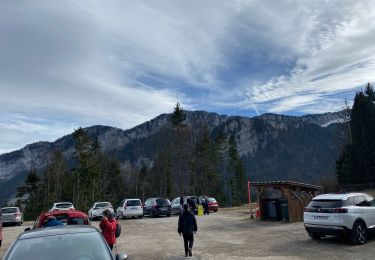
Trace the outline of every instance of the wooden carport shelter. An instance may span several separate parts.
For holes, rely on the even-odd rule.
[[[273,219],[274,220],[289,220],[289,222],[296,222],[303,221],[303,217],[304,209],[314,196],[315,197],[324,187],[308,184],[290,181],[271,181],[269,182],[250,182],[249,184],[257,189],[257,197],[261,220]],[[275,190],[279,190],[278,194],[281,194],[277,197],[266,197]]]

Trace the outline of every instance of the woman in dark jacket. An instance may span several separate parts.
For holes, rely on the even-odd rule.
[[[180,236],[183,235],[185,252],[185,257],[190,256],[192,256],[192,250],[194,239],[194,233],[196,233],[198,228],[197,227],[196,219],[194,215],[188,209],[188,205],[184,203],[184,210],[183,214],[180,215],[178,225],[178,232]]]

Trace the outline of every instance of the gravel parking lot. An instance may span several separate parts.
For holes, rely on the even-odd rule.
[[[262,222],[250,220],[247,213],[243,210],[232,210],[230,211],[223,211],[205,216],[197,217],[199,231],[196,236],[192,259],[314,259],[374,259],[375,238],[373,236],[364,246],[355,246],[342,239],[331,237],[316,241],[311,240],[305,231],[302,223]],[[130,259],[185,259],[182,240],[176,231],[178,216],[165,217],[121,220],[123,234],[118,241],[118,251],[127,252]],[[4,238],[3,246],[0,250],[0,257],[2,257],[12,241],[22,232],[25,227],[33,223],[27,221],[22,227],[5,227],[3,231]],[[99,222],[97,221],[92,224],[98,226]]]

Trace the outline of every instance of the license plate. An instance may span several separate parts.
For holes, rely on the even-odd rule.
[[[328,220],[329,217],[327,216],[313,216],[313,219],[316,220]]]
[[[161,210],[167,210],[169,208],[165,207],[162,207]]]
[[[136,210],[139,208],[137,207],[132,207],[129,209]]]

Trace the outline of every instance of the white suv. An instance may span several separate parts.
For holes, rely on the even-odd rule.
[[[99,218],[102,218],[103,214],[103,211],[107,209],[110,210],[111,213],[114,213],[113,207],[112,207],[111,203],[107,202],[95,202],[91,207],[88,212],[88,217],[92,220]]]
[[[70,210],[75,210],[75,209],[72,203],[70,202],[56,202],[58,203],[53,203],[53,204],[49,210],[49,212],[57,211]]]
[[[136,217],[143,218],[143,207],[140,199],[124,199],[120,204],[116,211],[116,215],[120,218],[131,217]]]
[[[375,202],[373,197],[367,194],[361,193],[349,193],[347,194],[325,194],[314,197],[312,201],[306,206],[304,214],[304,226],[310,237],[314,239],[318,239],[326,235],[348,236],[353,244],[365,244],[369,230],[375,229]]]

